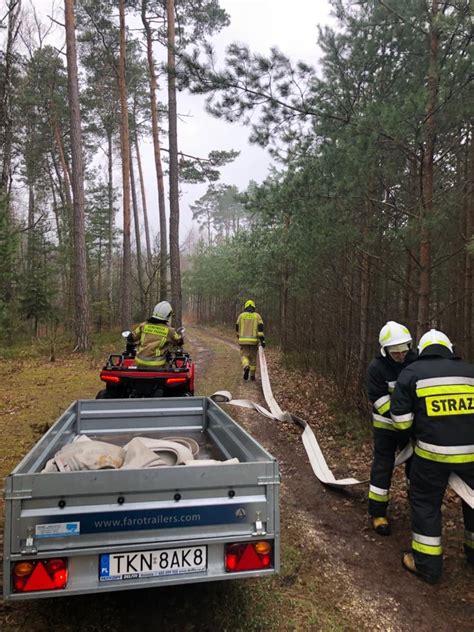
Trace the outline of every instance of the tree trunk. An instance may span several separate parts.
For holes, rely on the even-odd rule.
[[[131,227],[130,204],[130,175],[129,152],[129,134],[126,77],[125,72],[126,46],[125,19],[125,0],[120,0],[119,5],[120,37],[119,80],[120,108],[120,137],[122,168],[123,214],[123,249],[121,303],[121,324],[124,329],[130,326],[131,320],[131,244],[130,235]]]
[[[74,319],[75,339],[75,349],[79,351],[88,350],[90,346],[89,337],[89,309],[87,281],[86,258],[85,223],[84,210],[84,185],[83,180],[84,172],[82,150],[80,109],[76,49],[74,4],[74,0],[65,0],[66,51],[68,76],[68,94],[70,115],[72,164],[73,214],[74,281],[75,311]]]
[[[160,228],[160,300],[165,300],[167,297],[167,257],[167,235],[166,218],[165,193],[159,134],[159,125],[156,99],[157,83],[153,54],[153,45],[151,28],[146,17],[147,0],[142,0],[141,11],[142,22],[145,28],[147,45],[147,56],[149,76],[150,96],[150,105],[156,176],[157,180],[158,201]]]
[[[68,228],[69,243],[72,245],[72,235],[73,229],[72,212],[73,206],[71,188],[71,182],[72,178],[70,169],[66,159],[62,138],[62,134],[58,124],[56,123],[54,127],[54,133],[63,175],[62,180],[66,202],[66,209],[65,209]]]
[[[474,362],[473,327],[474,329],[473,316],[474,288],[474,252],[467,250],[465,254],[464,269],[464,312],[465,342],[465,359],[471,362]],[[471,249],[474,248],[474,130],[471,130],[467,160],[466,178],[465,215],[465,221],[466,243]]]
[[[28,176],[28,212],[27,225],[28,229],[27,234],[27,253],[26,270],[29,279],[32,275],[32,268],[34,264],[33,243],[33,238],[34,224],[35,220],[34,215],[35,201],[33,184]]]
[[[7,213],[9,208],[8,200],[11,178],[11,157],[13,140],[12,136],[13,124],[11,106],[11,99],[13,88],[11,84],[11,80],[13,61],[13,48],[18,32],[20,24],[19,19],[21,7],[21,0],[12,0],[6,3],[8,10],[8,22],[7,39],[4,58],[3,83],[1,91],[2,97],[0,104],[0,124],[3,128],[3,159],[0,176],[0,197],[3,196],[7,202]]]
[[[431,237],[428,224],[433,213],[433,192],[434,182],[433,165],[436,136],[436,128],[435,111],[437,103],[437,98],[439,78],[438,63],[439,34],[437,25],[438,7],[438,0],[432,0],[432,13],[430,21],[430,44],[428,78],[428,99],[426,113],[426,140],[422,163],[422,177],[420,251],[419,299],[418,304],[417,334],[418,338],[430,327],[431,273]]]
[[[143,318],[145,314],[144,295],[143,270],[143,266],[141,248],[140,225],[139,219],[137,199],[135,182],[132,151],[130,142],[129,150],[130,170],[130,177],[134,223],[135,231],[136,247],[137,263],[138,283],[139,287],[141,311],[140,317]]]
[[[143,172],[139,146],[138,135],[135,128],[135,146],[137,158],[137,163],[139,175],[141,197],[144,223],[145,238],[147,253],[147,269],[151,269],[151,261],[152,255],[148,215],[146,193]]]
[[[168,54],[168,99],[169,121],[169,176],[170,198],[170,254],[171,288],[172,303],[175,314],[175,326],[182,326],[182,298],[179,241],[179,216],[180,212],[179,205],[178,156],[177,125],[176,82],[175,57],[175,5],[174,0],[167,0],[167,32]]]
[[[113,296],[113,277],[112,273],[113,267],[113,247],[114,225],[114,211],[113,188],[113,145],[112,130],[107,130],[107,150],[108,172],[108,181],[107,185],[108,193],[108,231],[107,254],[107,299],[109,319],[109,326],[111,327],[114,321]]]

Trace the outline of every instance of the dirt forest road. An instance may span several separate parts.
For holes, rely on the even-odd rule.
[[[278,576],[261,580],[224,582],[58,599],[47,599],[24,603],[0,603],[0,630],[5,631],[103,631],[148,630],[230,632],[252,630],[367,630],[474,631],[474,571],[464,563],[462,552],[461,506],[457,498],[449,494],[444,509],[446,563],[443,580],[438,586],[428,586],[402,569],[399,554],[409,543],[409,523],[402,471],[395,473],[392,508],[395,530],[388,539],[374,535],[367,525],[366,485],[336,492],[326,489],[314,478],[297,427],[271,421],[254,412],[225,405],[226,410],[278,459],[282,475],[281,494],[282,571]],[[59,358],[56,363],[7,361],[0,370],[1,433],[4,440],[0,455],[0,470],[3,478],[62,409],[74,399],[93,397],[101,385],[96,375],[106,349],[93,356]],[[274,394],[281,407],[310,421],[328,462],[338,477],[351,475],[361,479],[367,478],[370,462],[370,442],[360,431],[360,424],[349,416],[344,420],[334,414],[333,389],[320,378],[284,368],[277,350],[267,349],[266,355]],[[229,333],[189,326],[187,333],[188,346],[197,364],[197,393],[209,395],[216,390],[229,389],[235,398],[246,397],[264,405],[260,383],[242,382],[237,347]]]

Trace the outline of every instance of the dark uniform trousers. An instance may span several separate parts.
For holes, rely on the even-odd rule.
[[[390,396],[395,386],[397,378],[403,369],[416,359],[416,353],[409,351],[403,364],[396,363],[388,356],[384,357],[379,354],[372,360],[368,368],[367,381],[368,396],[373,406],[373,460],[371,470],[368,507],[369,515],[375,518],[386,516],[388,507],[391,481],[396,453],[407,445],[409,438],[400,434],[394,427],[390,415]],[[409,477],[410,460],[405,465],[407,480]]]
[[[450,474],[453,472],[459,475],[470,487],[474,489],[474,464],[470,463],[463,464],[441,463],[429,460],[415,454],[413,458],[410,475],[411,484],[410,489],[410,500],[412,516],[412,529],[417,538],[412,543],[413,551],[416,567],[421,573],[436,577],[441,576],[443,560],[441,544],[442,522],[441,507]],[[474,565],[474,511],[466,502],[462,501],[462,508],[465,528],[464,549],[468,562]],[[425,543],[420,541],[426,539]]]
[[[395,457],[397,450],[401,450],[407,445],[408,441],[405,437],[401,437],[399,432],[375,428],[374,427],[373,458],[370,477],[370,485],[375,486],[381,490],[390,490],[391,482],[394,467]],[[389,502],[389,496],[387,492],[385,501],[383,494],[376,499],[369,496],[368,507],[369,515],[373,517],[382,517],[386,516]],[[408,483],[410,476],[410,470],[411,458],[405,464],[405,469]]]

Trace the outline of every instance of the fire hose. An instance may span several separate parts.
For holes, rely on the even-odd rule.
[[[263,395],[268,408],[247,399],[232,399],[232,395],[227,391],[218,391],[210,397],[217,403],[225,403],[255,410],[266,417],[273,420],[293,423],[303,430],[301,438],[314,474],[322,484],[332,487],[341,487],[368,483],[368,479],[360,480],[350,477],[337,480],[328,465],[312,429],[306,421],[287,411],[282,410],[273,395],[264,350],[260,345],[259,350],[259,362]],[[456,473],[451,473],[449,480],[449,485],[470,507],[474,509],[474,492]],[[413,446],[409,443],[396,457],[395,466],[401,465],[413,454]]]

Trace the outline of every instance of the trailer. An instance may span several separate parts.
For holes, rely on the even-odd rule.
[[[5,480],[4,597],[9,600],[72,595],[272,575],[279,571],[279,473],[277,461],[215,402],[204,396],[163,399],[78,400],[67,409]],[[190,437],[199,443],[198,461],[191,466],[177,465],[146,469],[98,470],[43,473],[44,466],[56,452],[80,436],[122,446],[135,437]],[[238,459],[238,462],[209,464],[209,459]]]

